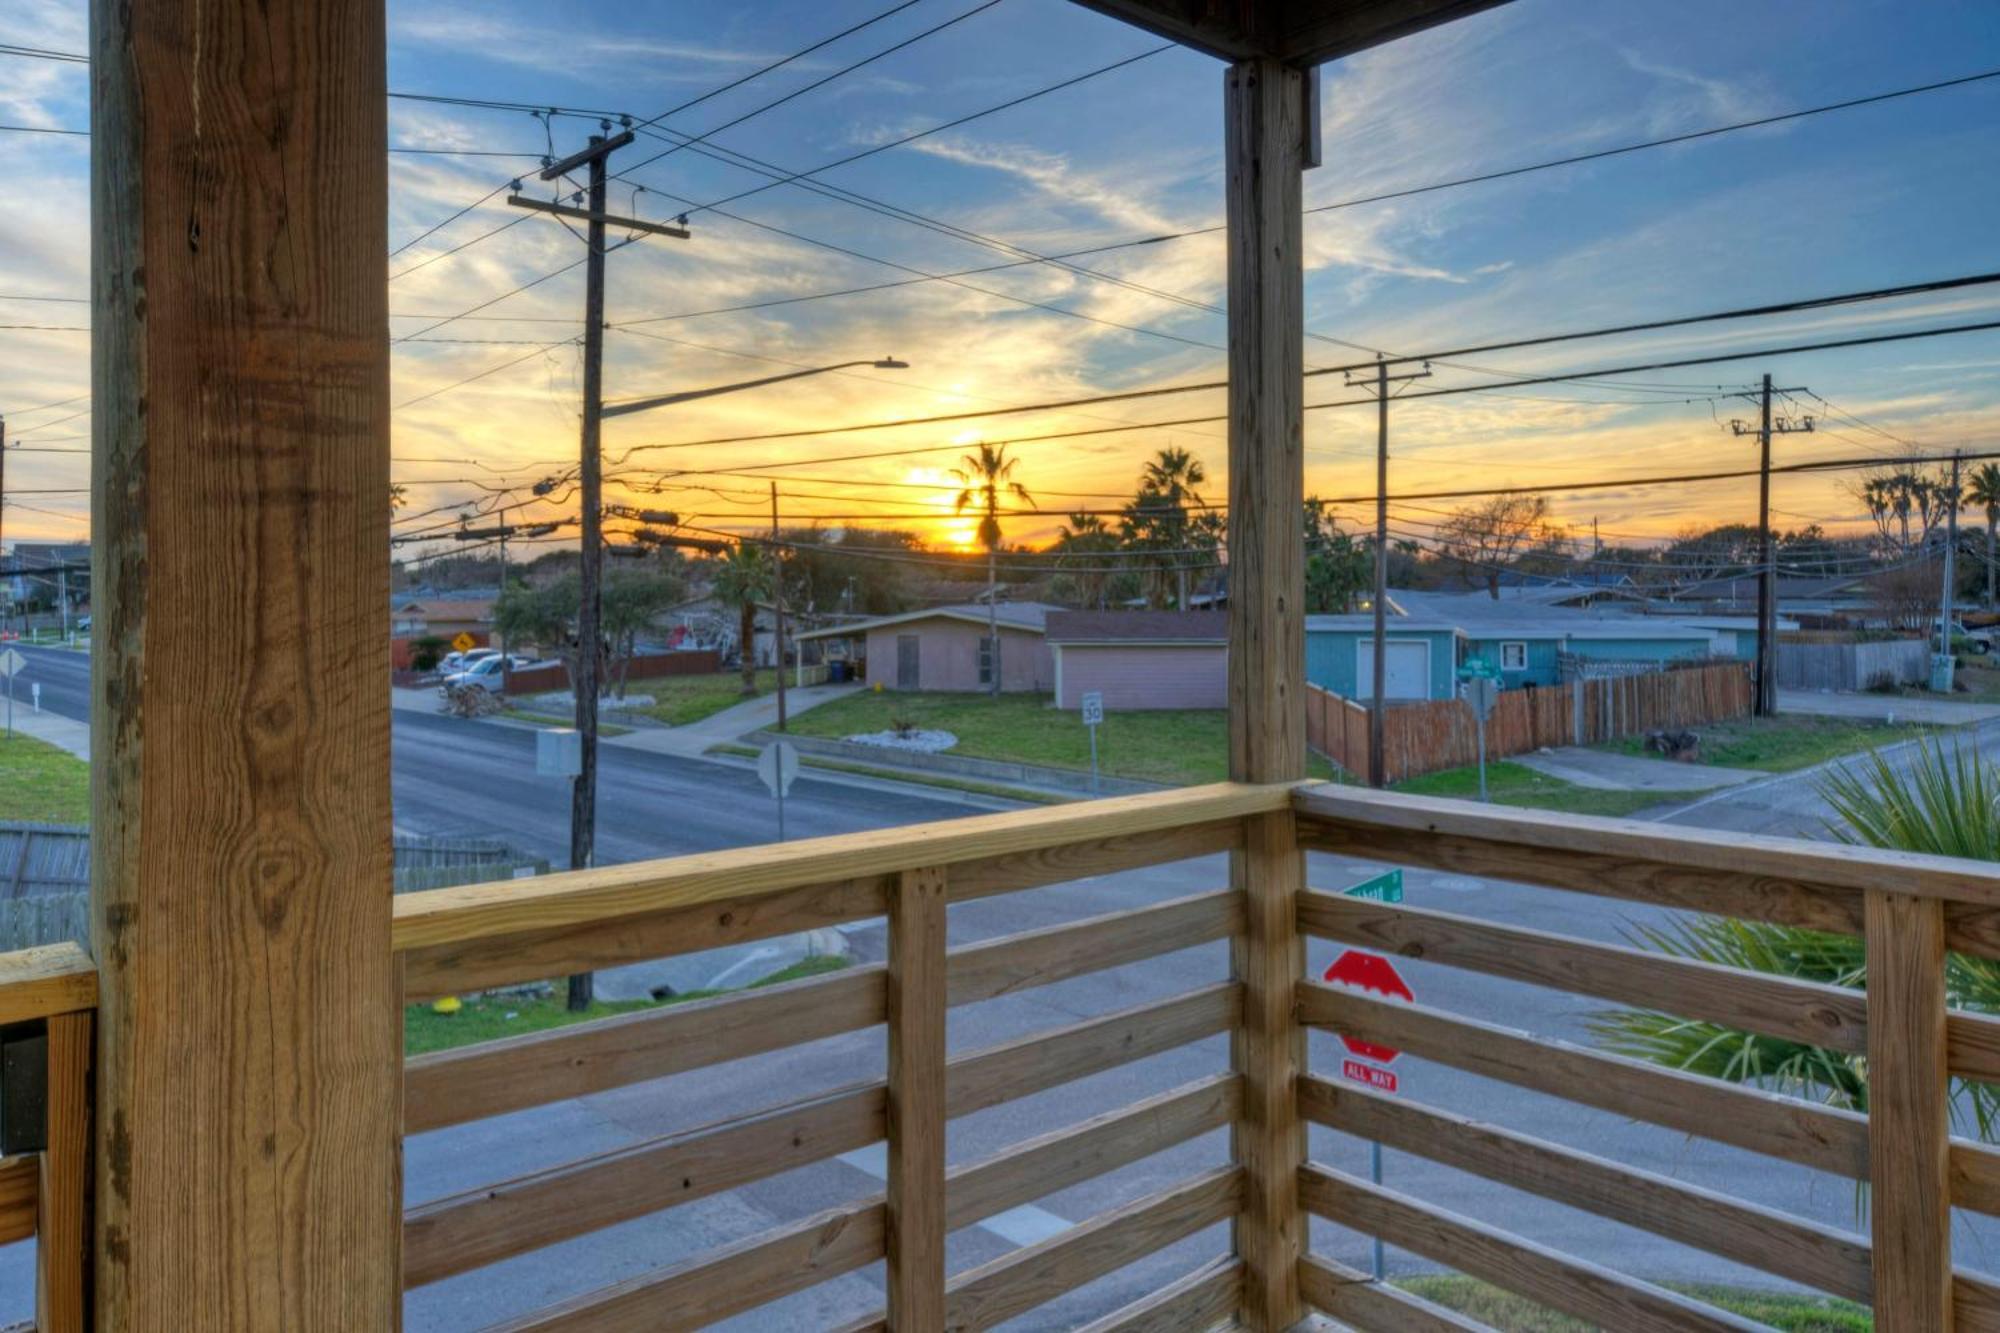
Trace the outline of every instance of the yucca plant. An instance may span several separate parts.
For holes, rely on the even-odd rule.
[[[1830,838],[1850,844],[1993,861],[2000,858],[2000,775],[1972,749],[1925,740],[1905,769],[1875,751],[1854,767],[1835,767],[1817,788],[1836,814],[1826,825]],[[1867,1111],[1867,1061],[1859,1056],[1651,1011],[1619,1010],[1598,1014],[1591,1025],[1605,1048],[1665,1066],[1806,1097],[1856,1111]],[[1853,936],[1723,917],[1697,916],[1631,931],[1634,942],[1671,956],[1820,983],[1859,988],[1866,982],[1863,941]],[[2000,963],[1955,953],[1947,958],[1946,987],[1950,1005],[1978,1012],[2000,1012]],[[1952,1101],[1953,1120],[1989,1140],[2000,1127],[2000,1087],[1961,1082]]]

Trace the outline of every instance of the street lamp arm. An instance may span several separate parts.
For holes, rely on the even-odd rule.
[[[602,409],[602,416],[609,417],[630,414],[672,404],[754,388],[776,383],[861,366],[870,366],[886,369],[906,368],[908,364],[891,358],[876,360],[858,360],[789,372],[747,381],[606,405]]]

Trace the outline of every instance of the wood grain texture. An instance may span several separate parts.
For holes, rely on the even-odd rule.
[[[1953,1205],[1993,1215],[2000,1215],[2000,1149],[1963,1139],[1955,1138],[1950,1143],[1949,1160],[1951,1200]]]
[[[389,411],[385,39],[383,6],[336,0],[94,0],[91,7],[93,363],[92,951],[100,966],[95,1319],[106,1329],[180,1327],[196,1316],[206,1329],[387,1330],[399,1325],[398,1030],[392,975],[388,658]]]
[[[725,900],[570,924],[547,930],[535,929],[414,948],[398,954],[405,961],[407,997],[414,1001],[745,943],[781,935],[828,928],[884,914],[894,876],[875,876],[824,883],[808,883],[743,900]]]
[[[411,1289],[627,1220],[706,1197],[881,1140],[886,1126],[887,1089],[877,1082],[682,1133],[659,1137],[419,1205],[404,1213],[404,1286]]]
[[[1952,1009],[1946,1019],[1947,1060],[1950,1072],[1961,1077],[1987,1082],[2000,1082],[2000,1018]]]
[[[964,1272],[952,1280],[943,1329],[948,1333],[969,1333],[1003,1323],[1197,1231],[1228,1218],[1240,1207],[1243,1190],[1242,1171],[1226,1166],[1084,1221],[1053,1237]]]
[[[1959,858],[1859,847],[1823,841],[1705,830],[1626,819],[1613,819],[1378,792],[1321,784],[1299,789],[1295,802],[1302,818],[1364,840],[1368,834],[1410,833],[1456,838],[1538,852],[1587,854],[1629,867],[1654,866],[1769,884],[1782,893],[1803,884],[1855,894],[1888,882],[1909,895],[2000,909],[2000,866]]]
[[[1863,1304],[1872,1294],[1869,1246],[1864,1238],[1739,1199],[1445,1111],[1308,1076],[1300,1084],[1301,1112],[1314,1122],[1473,1173]]]
[[[884,1256],[884,1207],[879,1196],[861,1203],[824,1211],[800,1222],[786,1224],[674,1266],[580,1294],[489,1328],[486,1333],[680,1333],[701,1328],[859,1268]]]
[[[902,1333],[917,1333],[938,1327],[944,1319],[945,1262],[946,1016],[947,1007],[946,944],[948,876],[943,868],[932,867],[903,872],[890,906],[887,996],[887,1182],[885,1219],[889,1329]]]
[[[94,1009],[97,1001],[97,966],[77,944],[67,942],[0,954],[0,1025],[19,1023],[65,1013]]]
[[[714,904],[742,904],[799,886],[894,875],[918,865],[941,865],[954,870],[968,862],[997,862],[1019,856],[1017,888],[1094,872],[1049,859],[1046,853],[1069,844],[1139,842],[1151,835],[1286,808],[1290,788],[1276,784],[1218,784],[723,851],[396,896],[394,943],[397,950],[414,950],[486,937],[548,932],[571,926],[599,926],[613,918]],[[968,867],[963,877],[971,894],[981,882],[978,867]]]
[[[36,1333],[83,1333],[89,1326],[89,1192],[92,1146],[91,1074],[94,1061],[94,1016],[88,1011],[57,1014],[47,1020],[47,1068],[46,1143],[41,1155],[37,1193],[36,1252]]]
[[[1882,1333],[1950,1333],[1953,1321],[1948,1110],[1949,1082],[1946,1072],[1945,955],[1943,912],[1939,902],[1873,889],[1867,895],[1866,967],[1871,1024],[1868,1055],[1871,1139],[1870,1172],[1875,1291],[1875,1328]]]
[[[1299,899],[1300,925],[1308,933],[1379,952],[1436,962],[1689,1018],[1710,1020],[1760,1033],[1856,1054],[1866,1051],[1867,997],[1857,989],[1812,983],[1664,955],[1655,951],[1610,945],[1423,908],[1377,903],[1319,892],[1306,892]]]
[[[1231,1323],[1241,1298],[1242,1263],[1234,1258],[1218,1258],[1152,1293],[1081,1328],[1076,1333],[1181,1333],[1216,1329]]]
[[[1303,981],[1298,988],[1299,1021],[1358,1035],[1480,1075],[1854,1179],[1865,1179],[1868,1171],[1868,1122],[1863,1116],[1670,1069],[1418,1005],[1382,1001],[1336,987]]]
[[[1117,967],[1226,937],[1242,930],[1244,911],[1241,893],[1220,890],[1013,935],[951,950],[949,974],[950,1004],[958,1005],[1007,995],[1096,971]]]
[[[41,1171],[39,1154],[21,1154],[0,1159],[0,1246],[33,1237],[37,1228],[39,1182]]]
[[[1309,1255],[1301,1260],[1301,1287],[1307,1301],[1318,1310],[1361,1333],[1494,1333],[1488,1326],[1370,1278],[1367,1274],[1321,1256]]]
[[[885,1004],[885,969],[873,965],[849,968],[833,974],[579,1024],[411,1058],[405,1068],[405,1132],[417,1133],[686,1071],[852,1031],[882,1022]]]
[[[1520,1294],[1535,1302],[1620,1333],[1754,1333],[1763,1326],[1473,1220],[1422,1204],[1408,1197],[1316,1165],[1301,1169],[1301,1198],[1318,1215]]]

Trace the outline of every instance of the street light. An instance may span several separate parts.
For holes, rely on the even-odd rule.
[[[753,380],[604,405],[600,414],[605,418],[635,413],[663,406],[866,365],[878,369],[907,369],[909,364],[891,356],[874,360],[858,360],[820,367],[803,369]]]

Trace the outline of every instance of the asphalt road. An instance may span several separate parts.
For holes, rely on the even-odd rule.
[[[884,1054],[879,1030],[723,1065],[701,1072],[411,1138],[405,1156],[407,1198],[418,1202],[879,1075]],[[882,1188],[879,1146],[616,1227],[409,1294],[409,1329],[465,1330],[728,1243]],[[1397,1063],[1403,1097],[1551,1138],[1623,1163],[1851,1230],[1863,1225],[1851,1183],[1598,1113],[1406,1056]],[[393,743],[397,823],[423,833],[491,833],[560,863],[567,849],[567,784],[532,774],[532,735],[522,730],[398,712]],[[606,747],[600,790],[600,863],[766,841],[773,835],[771,800],[744,770]],[[1721,1259],[1397,1152],[1385,1154],[1388,1185],[1616,1269],[1650,1278],[1775,1284]],[[962,1052],[1161,997],[1225,976],[1225,951],[1212,945],[953,1011],[949,1041]],[[1219,1037],[954,1121],[947,1147],[957,1163],[1225,1068],[1227,1043]],[[1150,903],[1223,884],[1224,860],[1212,858],[956,906],[951,919],[954,944]],[[1225,1158],[1226,1140],[1217,1133],[955,1234],[950,1257],[954,1267],[986,1261]],[[1614,942],[1662,915],[1611,900],[1459,876],[1408,872],[1408,902]],[[1588,1043],[1593,1002],[1413,960],[1402,969],[1424,1003],[1547,1035]],[[966,803],[805,777],[787,811],[795,837],[912,823],[969,813]],[[1673,822],[1758,832],[1817,833],[1822,808],[1807,779],[1776,780],[1666,814]],[[1053,1303],[1009,1327],[1064,1329],[1152,1288],[1225,1247],[1218,1228]],[[774,1330],[828,1326],[874,1309],[882,1299],[879,1265],[787,1298],[727,1327]],[[83,656],[35,651],[46,707],[80,717]],[[2000,1230],[1961,1225],[1961,1266],[2000,1267]],[[1315,1129],[1313,1156],[1365,1175],[1365,1145]],[[1313,855],[1314,886],[1338,890],[1378,868],[1356,860]],[[1316,1224],[1315,1248],[1361,1267],[1369,1256],[1359,1237]],[[1312,1067],[1337,1072],[1341,1050],[1335,1038],[1314,1035]],[[857,957],[884,952],[879,922],[849,933]],[[1434,1265],[1390,1250],[1391,1272],[1425,1271]],[[1308,968],[1320,974],[1338,949],[1314,942]],[[0,1256],[0,1292],[21,1268]],[[0,1300],[0,1319],[14,1314],[12,1295]]]

